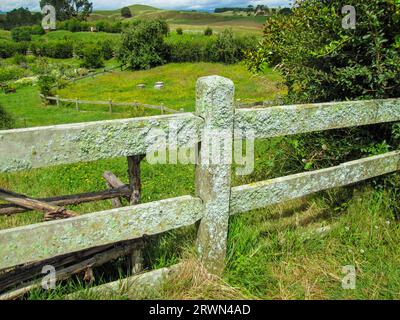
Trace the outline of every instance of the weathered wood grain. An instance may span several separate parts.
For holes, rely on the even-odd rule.
[[[386,100],[359,101],[327,103],[304,105],[282,106],[258,109],[244,109],[236,110],[235,121],[235,127],[236,135],[254,133],[255,138],[266,138],[283,136],[334,129],[360,126],[364,125],[400,121],[400,99],[388,99]]]
[[[0,131],[0,172],[7,172],[58,165],[112,158],[146,154],[151,150],[158,149],[162,139],[155,139],[162,135],[168,137],[169,129],[174,127],[174,132],[179,132],[178,137],[168,146],[172,148],[192,146],[199,141],[202,124],[202,119],[191,114],[160,116],[74,124]]]
[[[47,259],[61,255],[127,240],[137,239],[147,235],[155,235],[170,230],[194,224],[202,217],[203,204],[200,199],[188,196],[129,207],[115,209],[86,215],[66,220],[62,220],[26,226],[8,230],[0,231],[0,270],[26,263]]]
[[[302,173],[270,180],[232,188],[231,205],[231,215],[262,208],[305,196],[320,191],[352,184],[358,182],[400,170],[400,151],[397,151],[377,156],[367,158],[342,164],[342,165],[312,172]]]
[[[204,214],[199,226],[197,240],[197,248],[203,264],[210,273],[221,275],[224,269],[227,244],[228,227],[230,212],[231,174],[231,164],[222,160],[214,162],[212,150],[217,150],[220,155],[232,157],[232,145],[228,146],[224,143],[224,139],[233,140],[234,107],[234,83],[229,79],[217,76],[199,78],[197,85],[196,113],[205,120],[202,140],[199,157],[199,163],[196,167],[196,193],[204,202]],[[220,135],[222,139],[213,139],[216,135]]]

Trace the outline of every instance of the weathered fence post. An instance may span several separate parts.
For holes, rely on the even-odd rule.
[[[136,205],[140,203],[141,199],[142,184],[141,179],[141,162],[145,157],[143,154],[138,156],[128,156],[128,172],[130,188],[131,192],[130,205]],[[143,267],[143,255],[141,250],[144,246],[144,241],[142,240],[140,246],[139,244],[139,249],[134,250],[130,256],[130,269],[131,274],[136,274],[142,271]]]
[[[112,100],[110,97],[109,102],[109,112],[112,113],[113,113],[113,107]]]
[[[76,111],[80,111],[79,105],[79,101],[77,97],[76,99]]]
[[[205,211],[199,226],[197,241],[197,248],[203,264],[209,272],[216,274],[223,274],[225,259],[230,207],[231,183],[232,150],[233,138],[234,104],[234,85],[231,80],[217,76],[199,78],[197,86],[196,114],[204,119],[205,123],[196,171],[196,194],[203,200]],[[215,155],[215,151],[219,152],[219,156]]]
[[[60,99],[58,94],[56,97],[56,104],[58,108],[60,105]]]

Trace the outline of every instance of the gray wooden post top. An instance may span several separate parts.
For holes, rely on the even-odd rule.
[[[233,127],[234,111],[234,105],[233,100],[235,91],[233,82],[229,79],[219,76],[210,76],[206,77],[198,78],[197,84],[196,107],[196,114],[206,120],[205,125],[212,128],[229,129]]]

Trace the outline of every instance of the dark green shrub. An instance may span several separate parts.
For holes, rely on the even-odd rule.
[[[168,34],[169,30],[167,23],[161,20],[147,20],[145,21],[139,21],[134,23],[133,26],[127,29],[122,32],[122,40],[117,55],[119,60],[125,65],[133,69],[148,69],[165,63],[168,55],[168,48],[164,42],[164,37]]]
[[[186,34],[179,37],[171,37],[167,38],[166,42],[169,48],[169,56],[168,61],[173,62],[212,62],[235,63],[243,60],[245,56],[245,52],[256,48],[257,40],[254,36],[237,37],[232,34],[231,31],[227,30],[218,37],[207,37],[203,36]]]
[[[215,47],[216,39],[212,37],[204,37],[202,36],[185,34],[181,37],[177,38],[173,38],[167,39],[167,43],[169,48],[169,56],[168,61],[177,63],[182,62],[217,62],[217,57],[215,51]]]
[[[36,42],[32,43],[30,47],[33,54],[37,56],[43,56],[47,57],[54,58],[64,59],[73,57],[73,46],[71,42],[63,40],[56,41],[40,42]]]
[[[6,58],[12,57],[16,52],[16,45],[14,42],[6,40],[1,40],[0,43],[0,57],[5,59]]]
[[[207,36],[212,36],[213,34],[213,29],[209,27],[207,27],[204,32],[204,35]]]
[[[183,35],[183,29],[181,28],[177,28],[176,31],[178,35]]]
[[[16,42],[27,42],[31,41],[32,37],[31,36],[32,28],[28,26],[24,26],[22,27],[17,27],[13,29],[12,29],[11,33],[12,39]]]
[[[120,22],[116,22],[112,24],[111,23],[111,28],[106,32],[113,33],[121,33],[122,31],[122,23]]]
[[[98,45],[94,44],[86,44],[83,49],[79,51],[78,56],[83,60],[81,64],[81,67],[88,68],[92,68],[94,69],[104,67],[103,56],[103,54],[101,50],[99,50]]]
[[[22,55],[26,55],[29,48],[29,42],[19,42],[15,44],[15,52]]]
[[[6,112],[4,108],[0,105],[0,130],[9,129],[10,129],[13,127],[14,123],[14,121],[10,115]]]
[[[31,34],[34,35],[41,35],[45,34],[45,32],[43,28],[41,28],[43,27],[39,25],[35,25],[31,27]]]
[[[51,73],[47,73],[39,76],[38,80],[38,84],[40,91],[40,93],[47,97],[53,95],[53,88],[56,83],[56,79]]]
[[[257,43],[257,39],[253,36],[249,37],[237,37],[231,29],[226,29],[218,35],[215,46],[215,50],[218,62],[222,62],[227,64],[231,64],[236,63],[244,59],[246,51],[253,50],[255,49]]]
[[[115,43],[109,40],[105,40],[105,41],[98,43],[98,47],[100,48],[102,55],[105,60],[109,60],[113,58],[114,56],[114,51]]]
[[[129,7],[123,7],[121,10],[121,16],[125,18],[131,18],[132,16],[132,15],[131,11]]]
[[[26,65],[28,63],[28,59],[27,59],[26,55],[18,54],[14,56],[13,59],[12,58],[14,64],[19,65]]]
[[[82,28],[81,22],[79,20],[75,19],[70,19],[66,24],[67,30],[71,32],[78,32],[83,31]]]

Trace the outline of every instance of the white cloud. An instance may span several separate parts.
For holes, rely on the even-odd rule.
[[[149,5],[165,9],[198,9],[207,8],[239,6],[246,6],[250,4],[256,5],[261,4],[272,6],[286,5],[290,3],[290,0],[252,0],[248,1],[238,0],[170,0],[166,1],[160,0],[112,0],[114,1],[106,0],[92,0],[95,9],[116,9],[124,6],[133,4],[135,3]],[[15,8],[23,7],[27,7],[32,10],[39,10],[39,0],[15,0],[11,1],[7,0],[0,0],[0,11],[8,11]]]

